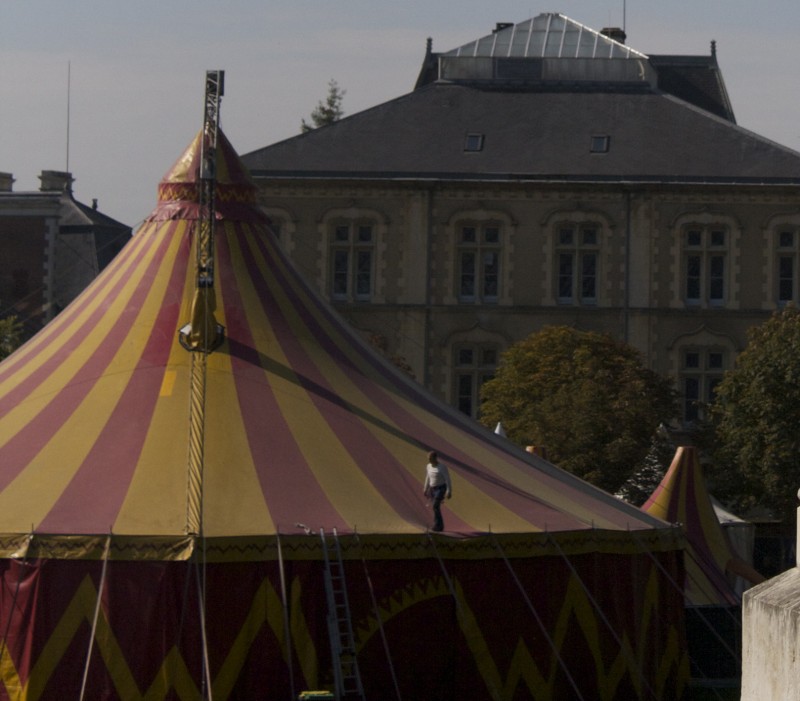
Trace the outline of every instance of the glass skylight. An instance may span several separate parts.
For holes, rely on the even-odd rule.
[[[515,25],[503,27],[489,35],[447,52],[445,56],[473,57],[548,58],[630,58],[647,59],[646,55],[558,13],[545,13]]]

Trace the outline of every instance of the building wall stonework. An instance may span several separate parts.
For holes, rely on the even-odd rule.
[[[779,243],[794,235],[794,250],[800,247],[800,192],[783,186],[600,184],[398,182],[379,185],[368,181],[298,183],[258,178],[261,202],[268,214],[280,222],[280,240],[297,265],[346,318],[367,335],[379,332],[386,340],[388,354],[406,359],[416,379],[453,405],[466,391],[470,371],[476,396],[482,377],[490,376],[489,361],[496,349],[496,360],[510,344],[548,325],[565,325],[588,331],[606,332],[637,347],[649,368],[674,379],[680,391],[689,376],[689,390],[707,394],[719,373],[728,368],[746,343],[747,331],[788,301],[779,299],[779,283],[800,290],[800,255],[794,257],[793,280],[786,280],[788,262],[781,270]],[[332,222],[346,220],[375,222],[368,275],[371,292],[366,299],[335,298],[332,294]],[[478,413],[476,397],[470,411]]]

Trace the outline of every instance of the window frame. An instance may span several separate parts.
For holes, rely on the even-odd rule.
[[[476,419],[480,418],[480,394],[483,384],[494,378],[498,366],[501,349],[497,343],[482,343],[460,342],[453,345],[453,406],[462,413]],[[470,359],[466,360],[466,353],[470,353]]]
[[[775,283],[773,289],[775,302],[780,308],[800,301],[800,228],[790,225],[776,226],[773,252]],[[787,261],[791,264],[791,270],[788,276],[785,275],[781,265]],[[787,235],[791,236],[791,243],[783,243],[782,238]],[[789,295],[785,296],[782,290],[788,282]]]
[[[374,221],[367,219],[339,219],[331,223],[329,238],[330,296],[334,302],[360,302],[364,303],[372,301],[375,293],[375,275],[376,239],[377,227]],[[365,280],[366,289],[361,287]]]
[[[683,274],[681,280],[683,301],[688,307],[719,308],[727,305],[730,292],[729,277],[732,232],[729,226],[718,222],[703,223],[691,222],[682,226],[680,230],[682,265]]]
[[[502,293],[502,282],[503,226],[499,221],[489,219],[481,221],[463,221],[457,224],[456,261],[456,298],[460,304],[498,304]]]
[[[729,352],[721,346],[686,345],[679,350],[680,363],[679,376],[679,384],[681,400],[681,415],[684,425],[691,424],[706,419],[706,407],[713,405],[715,388],[721,382],[729,364]],[[694,387],[691,393],[686,388],[690,386]]]
[[[595,154],[604,154],[609,152],[610,148],[610,135],[606,134],[595,134],[590,136],[590,153]]]
[[[555,300],[562,305],[597,306],[599,301],[601,242],[602,227],[599,222],[591,220],[580,221],[565,220],[555,225],[554,259],[555,263]],[[591,290],[587,289],[587,284],[591,284]]]
[[[483,150],[485,141],[485,134],[478,132],[469,132],[465,134],[463,151],[470,153],[480,152]]]

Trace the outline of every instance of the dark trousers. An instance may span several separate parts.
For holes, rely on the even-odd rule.
[[[447,489],[445,484],[431,488],[430,490],[434,516],[434,524],[432,528],[433,531],[442,531],[444,527],[443,518],[441,512],[441,504],[445,497]]]

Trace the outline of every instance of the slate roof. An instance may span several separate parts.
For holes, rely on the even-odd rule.
[[[59,229],[60,234],[79,234],[90,233],[94,234],[97,259],[101,271],[120,252],[125,244],[131,237],[131,227],[124,224],[101,212],[94,207],[90,207],[74,199],[70,193],[65,192],[61,194]]]
[[[642,85],[623,89],[612,86],[517,87],[434,82],[411,93],[307,133],[249,153],[242,159],[255,177],[502,179],[528,179],[669,181],[776,182],[800,179],[800,154],[670,95]],[[483,148],[479,151],[464,151],[467,134],[483,134]],[[591,153],[592,136],[609,136],[608,153]]]
[[[733,111],[717,61],[714,42],[709,56],[648,56],[557,13],[546,13],[517,24],[502,23],[490,34],[444,53],[432,53],[430,39],[414,92],[323,127],[244,155],[242,159],[255,177],[410,179],[541,180],[792,183],[800,179],[800,154],[736,126]],[[593,137],[606,137],[609,149],[602,153],[591,151]],[[481,150],[465,150],[466,138],[471,134],[483,142]]]
[[[735,123],[734,112],[716,58],[715,49],[713,47],[711,56],[683,56],[661,55],[650,56],[649,62],[657,71],[659,89],[685,100],[701,108]]]

